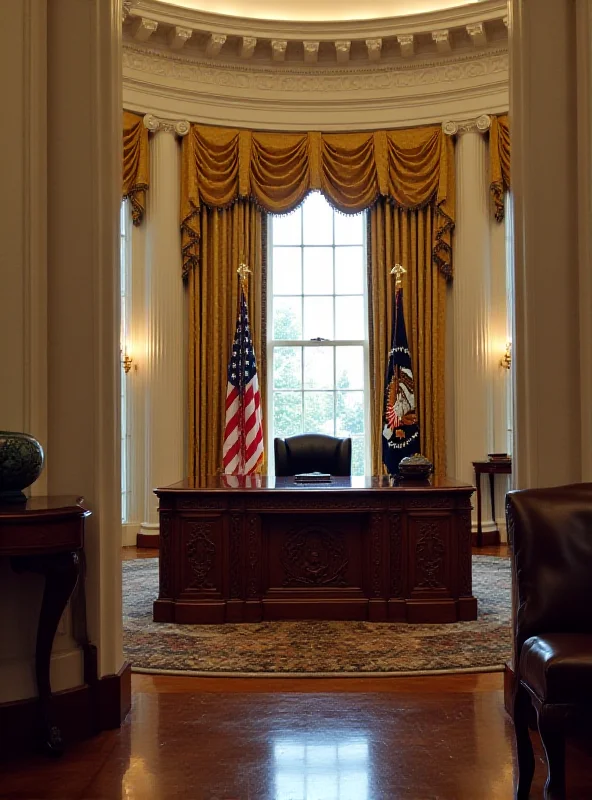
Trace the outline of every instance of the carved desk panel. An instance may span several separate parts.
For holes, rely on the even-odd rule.
[[[249,622],[292,619],[349,619],[379,621],[450,622],[477,618],[477,600],[472,596],[470,510],[473,487],[448,480],[435,480],[431,483],[391,487],[387,478],[333,478],[331,484],[301,485],[288,478],[218,476],[199,482],[191,478],[172,486],[155,490],[160,500],[160,593],[154,604],[154,619],[158,622],[199,623]]]

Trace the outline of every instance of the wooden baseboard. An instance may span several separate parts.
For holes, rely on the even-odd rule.
[[[494,546],[499,546],[501,542],[500,533],[497,529],[493,531],[482,531],[482,539],[481,546],[487,547]],[[472,532],[472,547],[477,547],[477,532]]]
[[[513,695],[515,679],[515,673],[511,664],[508,661],[505,665],[504,674],[504,707],[507,713],[512,717],[513,709]]]
[[[139,548],[159,548],[160,540],[159,534],[149,534],[137,533],[136,546]]]
[[[104,730],[119,727],[131,707],[131,665],[127,661],[116,675],[108,675],[91,684],[86,684],[53,694],[52,702],[55,721],[61,731],[66,747],[71,743],[92,737]],[[37,698],[30,699],[0,704],[0,761],[35,751],[38,747],[37,733],[38,729]]]

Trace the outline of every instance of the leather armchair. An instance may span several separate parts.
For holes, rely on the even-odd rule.
[[[274,438],[275,468],[275,476],[292,476],[297,474],[317,471],[327,473],[336,476],[351,476],[351,438],[343,439],[321,434],[303,434],[284,439]]]
[[[565,736],[592,720],[592,483],[551,488],[510,492],[506,499],[506,514],[510,543],[512,548],[515,678],[513,700],[513,712],[519,773],[516,796],[520,800],[529,796],[535,763],[529,731],[529,720],[534,706],[541,740],[547,756],[547,777],[544,794],[546,800],[565,798]]]

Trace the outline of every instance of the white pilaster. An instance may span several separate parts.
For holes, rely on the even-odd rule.
[[[131,370],[121,377],[126,383],[128,413],[127,418],[129,456],[128,465],[129,469],[128,476],[130,492],[128,503],[128,521],[122,525],[122,545],[127,546],[135,545],[145,511],[146,437],[147,344],[148,340],[146,273],[146,251],[147,225],[145,219],[140,226],[131,225],[131,243],[130,306],[128,338],[126,344],[128,353],[133,359]]]
[[[591,363],[589,344],[579,339],[590,316],[590,285],[580,279],[589,272],[589,210],[590,180],[589,161],[577,163],[590,149],[589,118],[590,105],[589,92],[577,93],[588,80],[590,20],[587,13],[583,24],[575,15],[587,10],[586,3],[558,3],[553,0],[511,0],[511,56],[512,184],[515,218],[515,329],[513,337],[513,365],[515,385],[515,480],[518,488],[551,486],[581,481],[586,473],[583,451],[590,448],[589,429],[581,415]],[[586,308],[581,308],[582,289],[588,292]]]
[[[490,119],[484,115],[477,120],[444,123],[444,132],[457,136],[456,153],[457,198],[454,249],[454,263],[455,275],[449,298],[452,314],[452,336],[454,353],[452,394],[454,426],[454,463],[448,465],[448,472],[458,479],[474,484],[473,461],[486,459],[493,443],[493,422],[491,392],[491,354],[489,320],[491,298],[489,281],[490,267],[487,150],[483,134],[489,127]],[[488,488],[483,478],[482,495],[482,519],[484,531],[493,530]],[[476,523],[476,508],[473,514],[473,527]]]
[[[145,492],[142,534],[158,534],[158,503],[153,491],[156,487],[170,484],[182,479],[185,471],[185,408],[184,385],[185,350],[184,331],[184,295],[181,274],[181,244],[179,224],[180,188],[180,146],[177,137],[187,134],[190,126],[184,121],[171,122],[147,115],[143,122],[152,133],[150,147],[151,171],[150,189],[147,194],[146,273],[145,284],[147,319],[144,363],[138,362],[138,370],[145,373]]]
[[[511,371],[501,366],[501,360],[505,354],[506,342],[511,340],[509,329],[506,257],[506,227],[504,222],[498,223],[491,211],[489,217],[490,265],[490,312],[489,316],[490,346],[489,372],[492,402],[492,443],[493,453],[510,452],[508,439],[509,429],[508,403],[511,378]],[[495,522],[500,533],[502,541],[506,541],[505,510],[505,495],[510,487],[510,476],[498,475],[495,479]]]

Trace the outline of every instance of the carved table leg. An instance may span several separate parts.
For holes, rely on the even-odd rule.
[[[477,494],[477,547],[481,547],[483,543],[482,528],[482,515],[481,492],[481,473],[475,470],[475,474]]]
[[[495,509],[495,485],[494,480],[495,476],[493,472],[490,472],[489,475],[490,497],[492,517],[493,524],[497,528]]]
[[[71,552],[53,555],[30,557],[21,557],[12,559],[14,569],[19,572],[28,570],[45,576],[45,586],[38,624],[35,661],[39,706],[39,716],[40,738],[44,748],[49,755],[60,756],[63,752],[63,742],[61,732],[53,720],[52,711],[50,676],[50,662],[53,643],[59,622],[77,582],[79,573],[79,561],[77,553]]]

